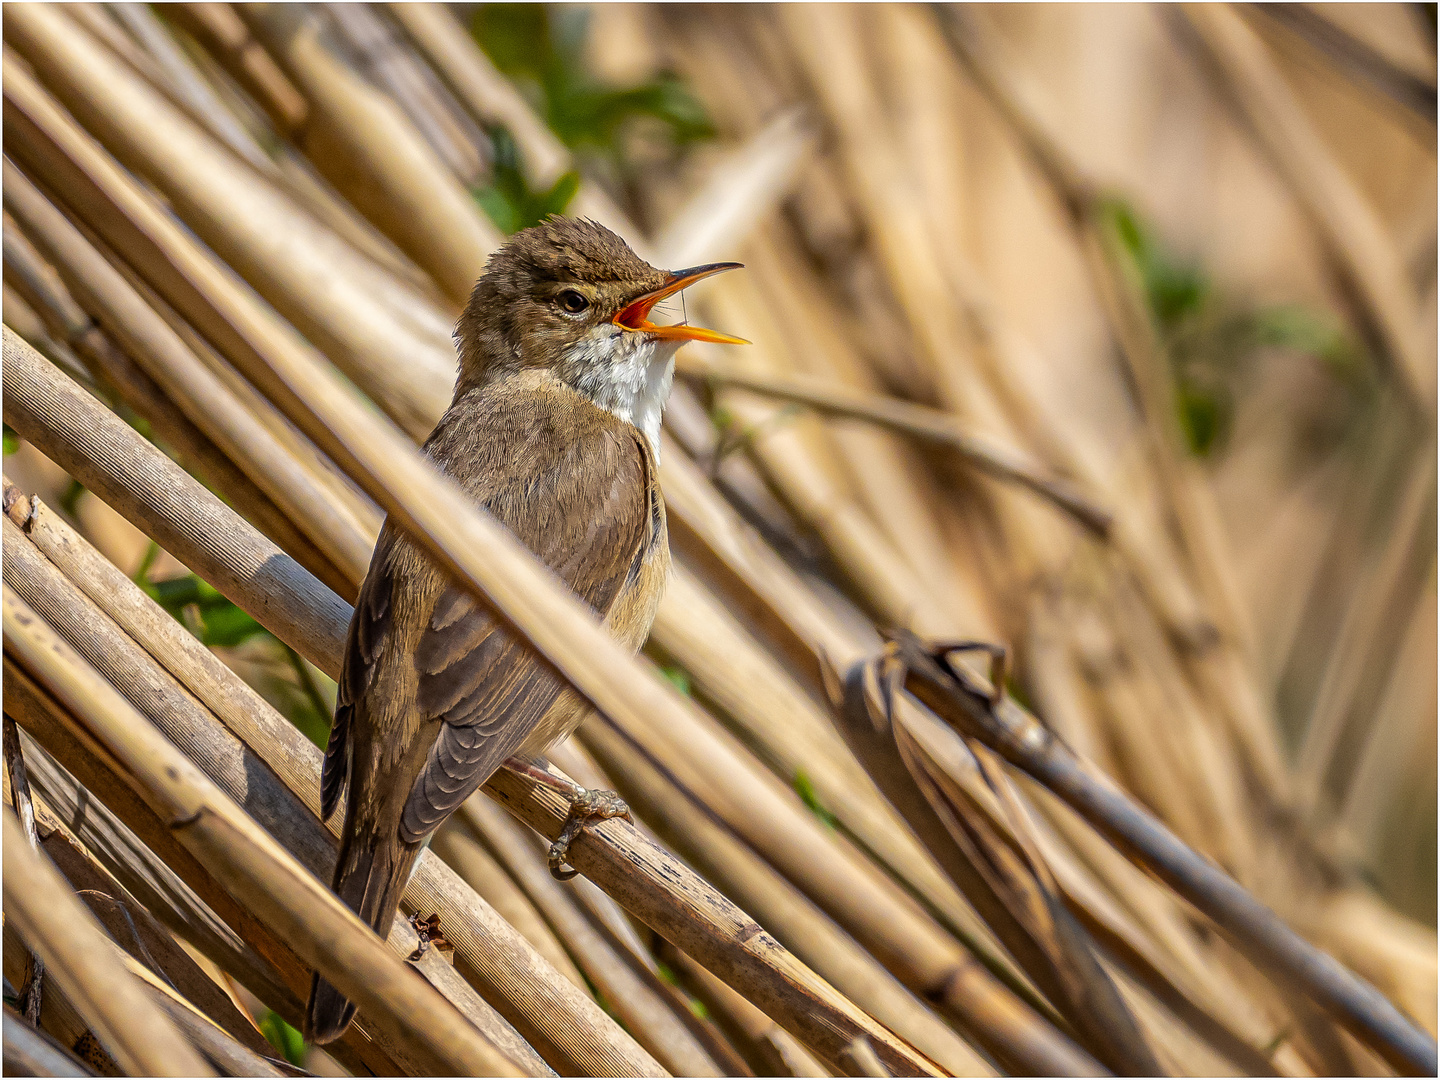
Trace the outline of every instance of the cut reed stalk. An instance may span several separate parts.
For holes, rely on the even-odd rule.
[[[155,1002],[135,986],[134,978],[111,951],[112,945],[54,867],[29,845],[16,818],[8,810],[0,813],[3,820],[5,866],[5,912],[29,947],[41,954],[49,973],[123,1068],[137,1075],[178,1076],[216,1075]]]
[[[1037,466],[1012,449],[1000,447],[974,434],[946,413],[895,399],[862,394],[823,379],[801,375],[780,375],[747,371],[733,365],[687,353],[677,356],[677,372],[719,385],[735,386],[768,396],[809,406],[824,414],[858,419],[903,433],[920,441],[950,448],[971,464],[990,475],[1023,486],[1067,512],[1099,537],[1108,537],[1113,519],[1109,512],[1065,481],[1044,475]]]
[[[490,253],[501,244],[502,237],[393,101],[364,80],[346,64],[320,22],[320,14],[266,4],[239,4],[239,15],[306,97],[311,110],[306,128],[296,135],[316,166],[358,209],[431,275],[454,304],[463,306]]]
[[[1309,944],[1227,875],[1181,842],[1168,829],[1057,740],[1015,703],[1003,697],[997,705],[966,671],[942,659],[944,669],[913,638],[901,641],[905,687],[964,735],[989,747],[1063,799],[1130,858],[1151,871],[1214,922],[1246,955],[1262,963],[1270,975],[1302,993],[1399,1070],[1419,1075],[1434,1071],[1435,1041],[1405,1018],[1384,996],[1322,951]]]
[[[16,214],[84,306],[179,407],[181,412],[257,485],[357,588],[369,564],[371,546],[306,470],[197,357],[152,308],[52,205],[7,162],[4,171],[5,204]]]

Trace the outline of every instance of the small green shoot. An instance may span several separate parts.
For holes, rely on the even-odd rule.
[[[500,127],[492,132],[494,155],[489,184],[473,189],[472,196],[500,230],[508,235],[537,224],[553,215],[563,214],[579,187],[579,173],[572,171],[562,174],[549,189],[536,191],[530,188],[521,164],[519,151],[508,131]]]
[[[291,1026],[273,1010],[269,1010],[259,1018],[257,1025],[264,1036],[284,1057],[291,1064],[297,1067],[303,1067],[306,1055],[306,1047],[301,1033]]]
[[[837,829],[839,823],[837,818],[823,806],[819,798],[812,781],[803,770],[797,770],[792,781],[792,786],[806,806],[826,827],[832,830]]]
[[[1174,372],[1176,415],[1190,451],[1197,456],[1206,457],[1225,442],[1233,419],[1238,379],[1258,349],[1280,348],[1317,358],[1360,401],[1366,396],[1371,373],[1362,350],[1347,337],[1335,319],[1300,305],[1254,306],[1218,290],[1198,263],[1179,259],[1167,252],[1133,209],[1118,199],[1105,205],[1109,225],[1139,272],[1148,306]]]
[[[478,5],[472,23],[472,35],[498,68],[521,86],[553,132],[569,147],[585,149],[618,162],[621,130],[634,119],[648,119],[659,124],[677,146],[714,136],[714,129],[701,105],[676,77],[666,74],[631,87],[605,86],[589,72],[584,50],[589,14],[579,6],[502,3]]]
[[[678,666],[666,665],[659,668],[662,676],[684,695],[688,697],[692,695],[691,681],[687,672]]]

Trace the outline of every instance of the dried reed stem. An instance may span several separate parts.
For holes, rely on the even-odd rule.
[[[14,814],[4,810],[5,912],[29,947],[40,953],[51,976],[124,1069],[137,1075],[180,1076],[215,1075],[213,1070],[147,995],[138,991],[133,978],[111,950],[113,946],[55,868],[29,845]],[[10,612],[7,602],[6,615],[8,649]]]

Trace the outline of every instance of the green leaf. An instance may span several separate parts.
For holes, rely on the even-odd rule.
[[[585,49],[589,13],[576,5],[502,4],[478,5],[471,26],[473,37],[498,68],[518,84],[541,113],[551,129],[567,146],[586,148],[613,159],[618,158],[620,133],[631,120],[647,118],[658,122],[677,146],[714,136],[714,129],[702,106],[679,79],[669,73],[632,87],[605,86],[587,70]]]
[[[690,678],[687,672],[678,666],[663,666],[659,669],[662,676],[671,683],[684,695],[691,696],[692,691]]]
[[[306,1054],[306,1047],[301,1033],[289,1025],[274,1010],[269,1010],[258,1020],[258,1027],[267,1039],[292,1065],[303,1067]]]
[[[72,479],[67,487],[58,500],[59,506],[67,515],[73,519],[77,516],[79,500],[86,494],[86,489],[76,480]]]
[[[143,589],[175,618],[185,623],[206,646],[233,646],[267,632],[261,625],[207,582],[193,574],[157,582],[140,582]],[[187,608],[198,614],[199,622],[198,628],[183,616]]]
[[[827,827],[833,830],[838,827],[838,819],[823,806],[814,787],[813,783],[804,771],[797,770],[792,781],[792,786],[805,804],[818,819]]]
[[[248,614],[233,604],[227,601],[221,604],[201,605],[201,615],[204,629],[201,639],[206,646],[233,646],[257,636],[268,632]]]
[[[1177,392],[1181,425],[1191,452],[1200,457],[1206,456],[1211,452],[1227,423],[1227,408],[1216,394],[1206,393],[1191,386],[1182,384]]]
[[[6,424],[3,427],[3,452],[4,456],[8,456],[14,453],[18,450],[19,440],[18,434]]]

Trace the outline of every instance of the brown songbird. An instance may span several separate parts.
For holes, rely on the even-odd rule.
[[[673,354],[685,341],[745,342],[691,325],[656,326],[648,320],[654,305],[704,277],[739,266],[730,262],[671,272],[651,268],[616,234],[590,221],[554,218],[517,234],[492,256],[458,323],[459,374],[452,403],[423,447],[430,458],[595,610],[610,633],[637,650],[650,630],[670,566],[664,506],[657,479],[658,429],[673,377]],[[588,707],[548,665],[387,521],[381,532],[350,623],[334,719],[322,770],[321,810],[327,820],[348,791],[333,888],[382,937],[387,935],[416,857],[433,832],[509,758],[530,766],[585,719]],[[307,1036],[321,1044],[339,1037],[355,1012],[353,1003],[316,974],[307,1011]],[[617,798],[578,791],[571,822],[624,811]],[[561,844],[552,850],[552,870],[565,854]]]

